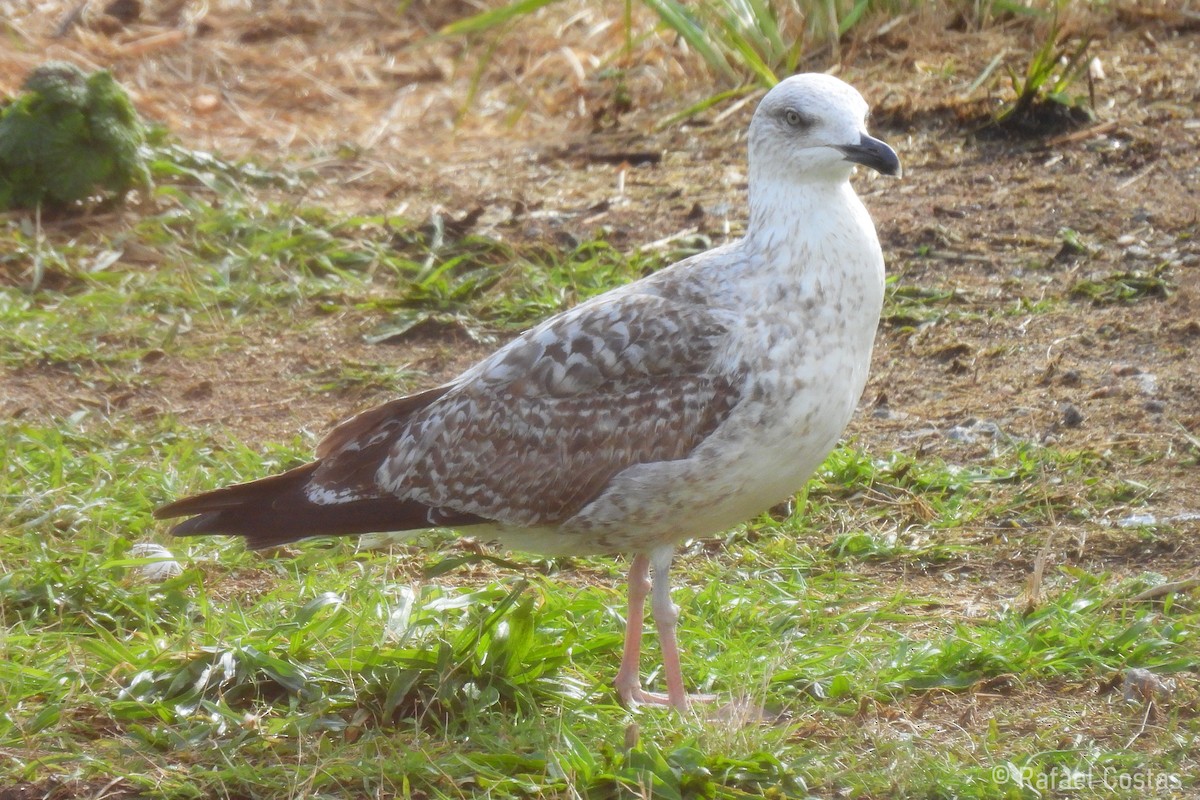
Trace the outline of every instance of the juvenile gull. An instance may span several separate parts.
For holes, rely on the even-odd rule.
[[[688,708],[676,639],[677,609],[670,599],[668,577],[674,546],[686,538],[714,535],[792,496],[836,443],[864,389],[883,295],[884,263],[872,220],[847,181],[857,163],[893,176],[901,170],[894,150],[865,132],[866,104],[856,90],[830,75],[804,74],[783,80],[762,99],[749,128],[749,220],[744,238],[690,258],[547,319],[445,385],[379,405],[337,426],[317,447],[315,461],[285,473],[179,500],[156,510],[157,518],[192,516],[173,530],[176,535],[220,534],[242,536],[251,548],[269,547],[307,537],[451,527],[521,550],[550,554],[632,553],[625,646],[615,685],[623,704],[659,703]],[[639,659],[645,600],[649,596],[660,639],[667,693],[657,695],[640,688]]]

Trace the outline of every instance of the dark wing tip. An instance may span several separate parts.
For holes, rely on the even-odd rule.
[[[249,482],[236,484],[190,496],[160,506],[152,512],[155,519],[165,519],[238,509],[259,503],[268,502],[273,498],[302,490],[320,465],[320,461],[314,461],[273,476]]]
[[[171,527],[170,533],[175,536],[193,536],[219,532],[215,529],[221,512],[207,512],[183,521]]]
[[[488,521],[479,516],[446,508],[432,508],[413,500],[391,496],[361,496],[346,502],[330,504],[313,501],[306,490],[315,471],[321,462],[313,462],[287,472],[252,482],[230,486],[179,500],[156,509],[153,514],[158,519],[192,516],[172,527],[174,536],[222,535],[243,537],[248,547],[258,549],[280,545],[315,536],[349,536],[375,532],[417,530],[440,526],[453,527],[477,524]]]

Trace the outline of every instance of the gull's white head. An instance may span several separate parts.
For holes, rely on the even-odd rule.
[[[752,187],[756,179],[814,182],[847,180],[855,164],[867,166],[883,174],[897,176],[901,169],[897,155],[887,144],[869,135],[866,128],[867,104],[855,89],[833,76],[817,73],[790,76],[772,88],[759,104],[749,129],[749,152]]]

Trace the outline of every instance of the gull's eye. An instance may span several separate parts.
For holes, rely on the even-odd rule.
[[[789,109],[785,111],[784,118],[788,125],[795,128],[802,127],[803,119],[799,112],[793,109]]]

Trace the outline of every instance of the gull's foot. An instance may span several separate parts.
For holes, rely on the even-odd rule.
[[[693,703],[706,704],[716,702],[717,695],[699,694],[686,694],[681,698],[682,702],[673,701],[668,694],[647,691],[636,685],[629,687],[618,687],[618,697],[622,706],[629,710],[635,710],[640,705],[649,705],[672,706],[681,711],[686,711]]]
[[[682,712],[688,711],[695,705],[704,706],[702,717],[711,722],[723,723],[736,728],[744,728],[759,725],[770,725],[779,723],[783,717],[777,712],[771,711],[747,697],[724,699],[714,694],[684,694],[682,705],[672,701],[668,694],[646,691],[637,685],[618,691],[619,701],[624,708],[634,712],[639,706],[648,705],[673,707]]]

